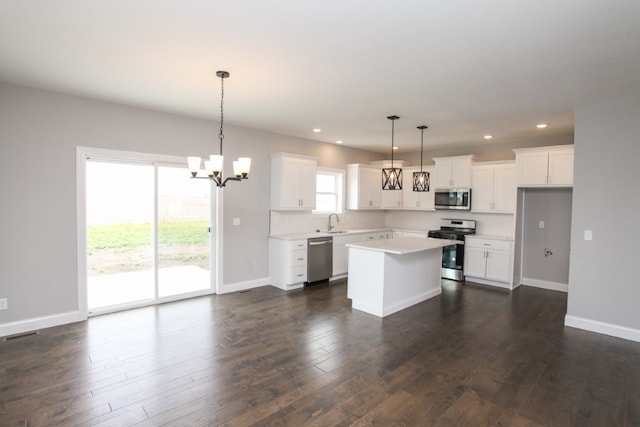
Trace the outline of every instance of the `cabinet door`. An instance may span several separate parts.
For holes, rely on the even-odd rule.
[[[413,191],[413,172],[419,172],[421,168],[407,168],[403,169],[403,178],[402,205],[403,209],[412,210],[434,210],[434,192],[433,190],[435,186],[435,167],[431,166],[423,167],[422,170],[429,173],[429,179],[430,183],[429,187],[429,191],[423,192],[417,192]]]
[[[542,185],[547,185],[548,163],[548,151],[540,152],[522,153],[516,154],[517,181],[519,186]]]
[[[403,190],[381,190],[381,209],[402,209],[403,192],[405,185],[403,181]]]
[[[484,278],[485,276],[485,269],[486,263],[485,254],[485,250],[481,248],[470,247],[465,245],[464,272],[465,276],[471,276],[475,277]]]
[[[549,151],[548,170],[548,179],[547,183],[550,185],[573,186],[573,182],[574,150],[572,149],[567,150]]]
[[[510,271],[510,253],[505,251],[494,251],[491,250],[487,251],[486,266],[486,279],[509,283],[510,281],[509,275]]]
[[[403,209],[411,210],[420,209],[420,193],[413,191],[413,171],[419,171],[419,169],[411,168],[403,168],[403,178],[402,201],[402,205]]]
[[[458,159],[452,159],[451,164],[451,179],[453,187],[468,188],[471,186],[471,164],[470,160],[466,157]]]
[[[436,177],[435,181],[435,188],[449,188],[453,186],[452,171],[452,162],[449,160],[437,160],[435,166],[435,173]]]
[[[381,205],[382,177],[380,168],[362,168],[360,175],[360,183],[361,197],[359,201],[359,206],[363,208],[375,209],[379,209]]]
[[[300,201],[300,207],[307,210],[316,208],[316,167],[315,163],[303,161],[299,163],[298,168],[297,180],[298,186],[298,198]]]
[[[279,186],[280,199],[278,208],[287,209],[300,209],[299,194],[299,184],[298,179],[287,179],[287,177],[297,177],[299,172],[299,164],[294,160],[283,160],[279,164],[280,171],[278,172],[278,176],[280,176],[279,182],[272,182],[272,186]]]
[[[473,168],[472,206],[472,210],[477,211],[491,211],[494,207],[494,168],[483,166]]]
[[[333,250],[333,258],[332,275],[335,276],[347,273],[348,259],[348,252],[346,246],[343,244],[335,245],[334,243]]]
[[[514,212],[516,207],[517,194],[515,165],[501,165],[499,166],[495,166],[493,172],[493,203],[492,210],[500,212]],[[474,193],[471,197],[475,197]],[[475,187],[475,180],[474,182],[474,189]]]

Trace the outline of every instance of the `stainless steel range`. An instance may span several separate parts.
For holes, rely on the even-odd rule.
[[[446,219],[440,219],[440,230],[432,230],[428,232],[428,237],[451,240],[457,243],[443,248],[442,263],[442,278],[460,281],[465,281],[463,268],[464,264],[464,241],[466,235],[476,234],[476,220]]]

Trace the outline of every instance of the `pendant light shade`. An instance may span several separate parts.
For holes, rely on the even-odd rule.
[[[423,171],[423,148],[424,134],[424,130],[429,127],[425,125],[421,125],[421,126],[416,127],[421,130],[421,149],[420,168],[420,172],[413,172],[413,191],[418,192],[428,192],[430,187],[430,176],[429,172]]]
[[[402,190],[402,168],[394,168],[394,126],[395,120],[399,119],[399,116],[392,115],[386,118],[392,121],[391,153],[391,168],[382,168],[382,190]]]
[[[250,169],[251,159],[247,157],[241,157],[237,160],[233,162],[234,176],[230,176],[223,180],[222,171],[224,158],[222,154],[222,148],[224,136],[223,132],[224,112],[224,79],[229,77],[230,74],[226,71],[217,71],[216,74],[221,80],[220,124],[219,139],[219,145],[220,153],[216,155],[211,155],[208,160],[204,161],[205,172],[207,176],[198,176],[202,162],[201,157],[192,156],[188,157],[188,165],[192,178],[196,178],[211,179],[219,187],[224,187],[229,180],[238,181],[248,178]]]

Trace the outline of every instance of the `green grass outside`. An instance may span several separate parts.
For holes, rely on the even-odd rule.
[[[92,226],[87,227],[87,249],[89,253],[96,250],[105,249],[126,249],[150,245],[152,241],[152,224],[120,224],[118,225]],[[158,227],[159,245],[206,245],[209,238],[208,229],[209,225],[208,221],[189,221],[187,222],[180,222],[160,223]]]

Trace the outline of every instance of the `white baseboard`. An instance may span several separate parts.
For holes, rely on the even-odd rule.
[[[15,335],[61,325],[87,320],[87,317],[76,311],[29,319],[0,325],[0,337]]]
[[[513,286],[509,283],[499,282],[496,281],[473,277],[465,277],[465,281],[467,281],[471,283],[476,283],[480,284],[493,286],[501,288],[511,290]]]
[[[640,330],[638,330],[622,326],[602,322],[569,315],[565,315],[565,325],[571,327],[625,339],[637,342],[640,342]]]
[[[540,288],[551,290],[564,292],[568,292],[568,284],[564,283],[554,282],[535,279],[523,277],[522,281],[522,285]]]
[[[270,280],[267,276],[266,278],[252,279],[254,280],[223,285],[220,294],[222,294],[241,291],[255,288],[265,286],[270,284]]]

